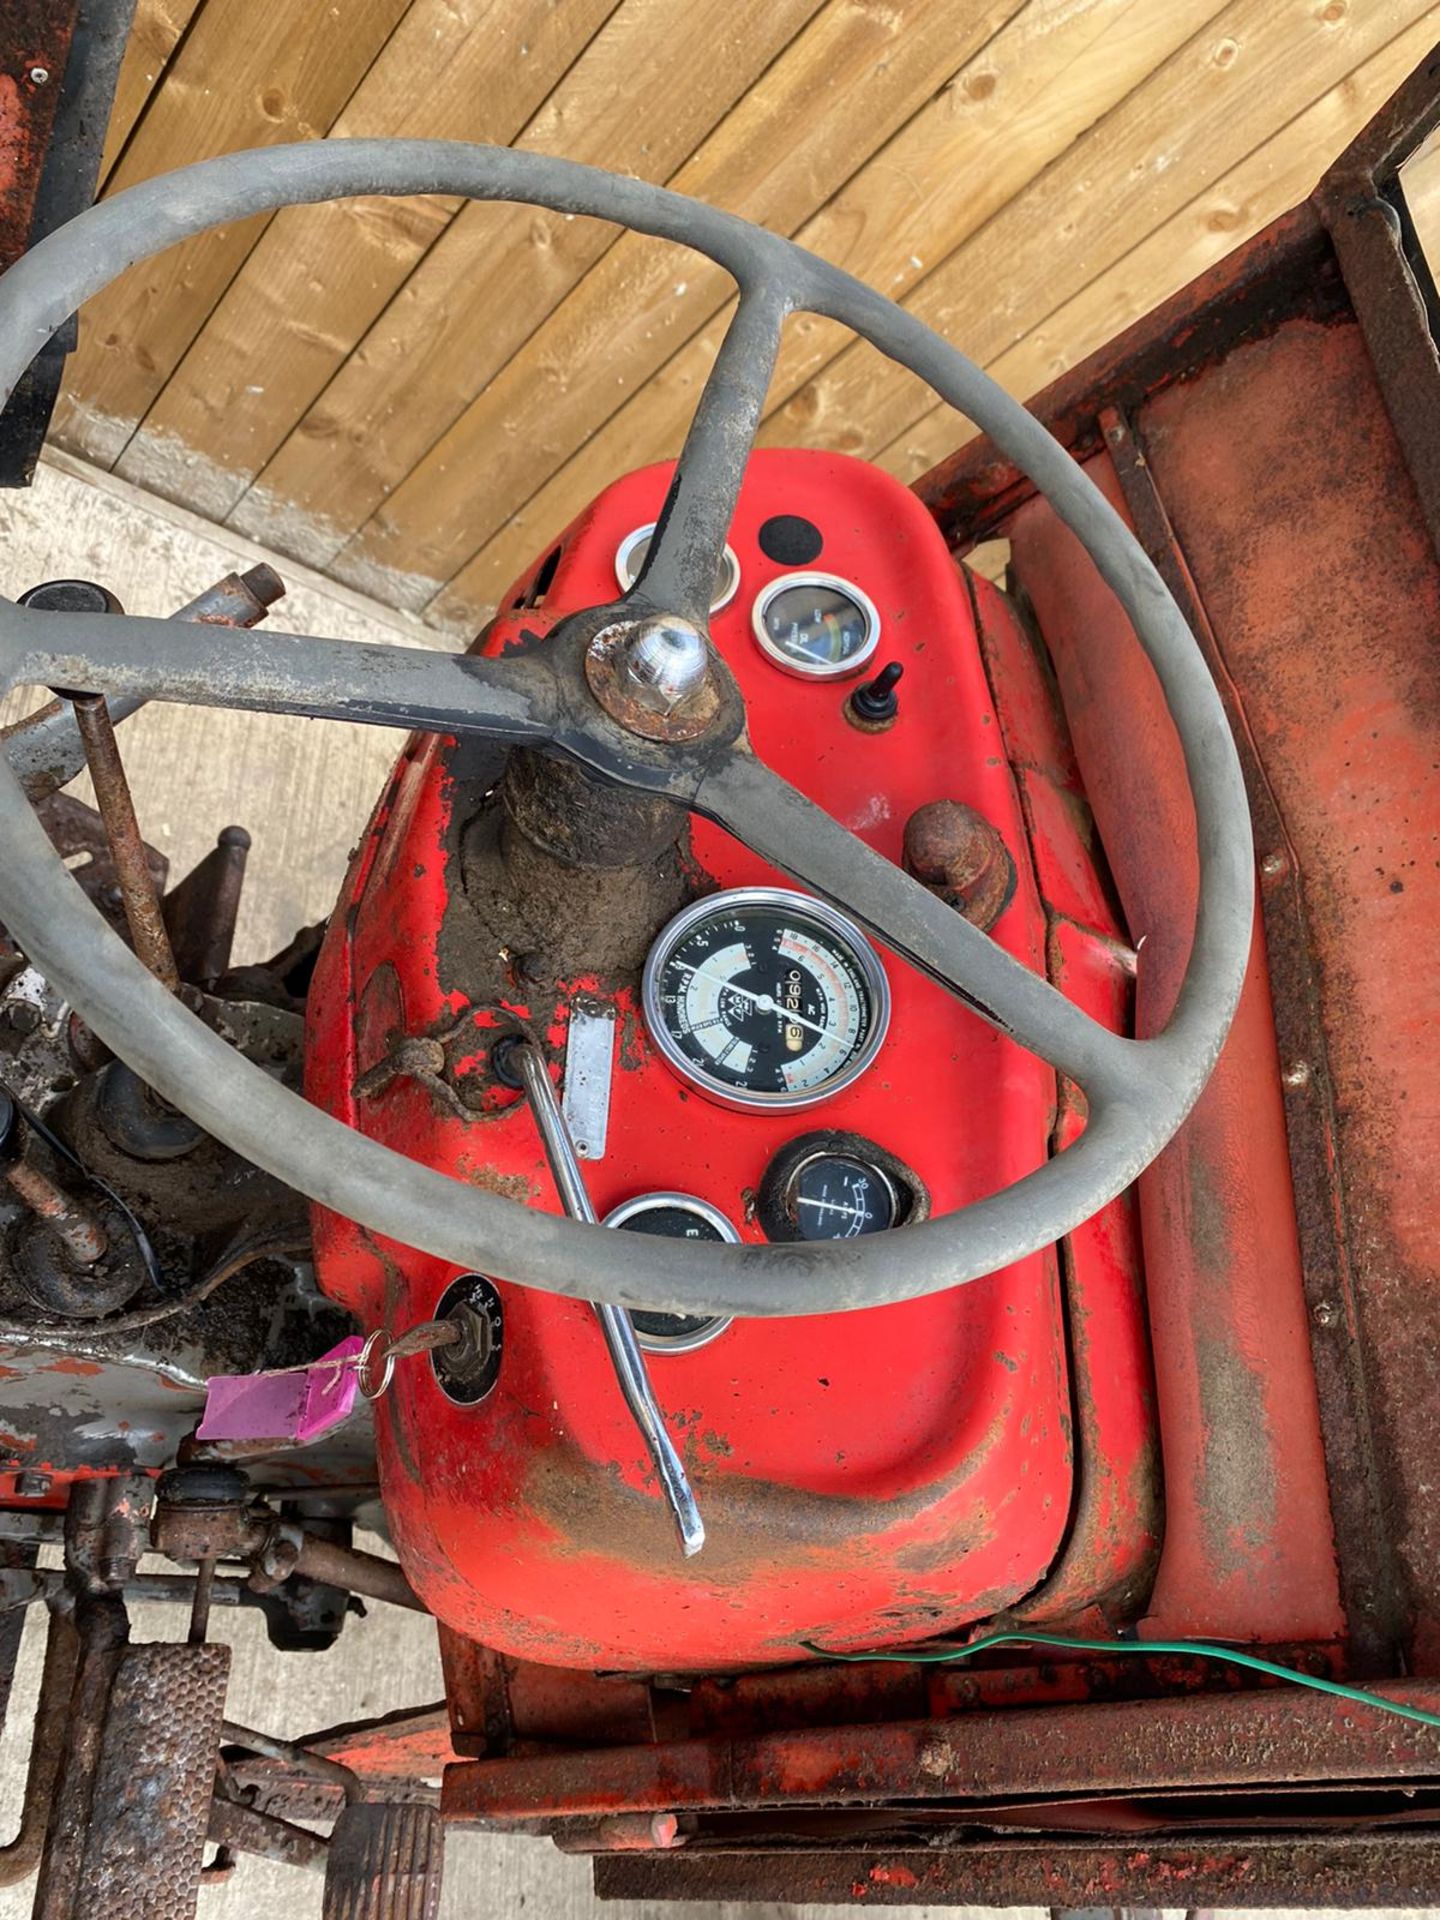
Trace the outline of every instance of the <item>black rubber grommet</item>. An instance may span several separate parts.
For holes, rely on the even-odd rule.
[[[820,529],[810,520],[798,515],[782,514],[767,519],[760,528],[757,538],[762,554],[778,564],[789,566],[805,566],[817,559],[823,550],[824,540]]]
[[[497,1040],[490,1049],[489,1064],[495,1079],[502,1086],[513,1091],[523,1091],[525,1084],[514,1058],[516,1047],[526,1043],[521,1035],[510,1033]]]

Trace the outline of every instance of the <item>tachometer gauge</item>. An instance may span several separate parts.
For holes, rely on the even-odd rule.
[[[615,569],[617,580],[622,590],[628,592],[638,578],[647,557],[655,526],[653,522],[636,528],[621,541],[615,556]],[[713,614],[728,605],[737,592],[740,580],[740,568],[738,559],[732,548],[726,543],[717,570],[709,611]]]
[[[657,1046],[675,1071],[724,1103],[744,1108],[790,1109],[811,1106],[849,1085],[875,1060],[889,1017],[889,984],[877,953],[857,926],[823,901],[782,889],[758,887],[732,890],[697,901],[677,915],[660,935],[646,962],[641,996],[647,1025]]]
[[[736,1244],[741,1239],[738,1231],[722,1212],[696,1196],[673,1192],[650,1192],[623,1203],[606,1216],[604,1225],[663,1238]],[[641,1348],[654,1354],[690,1352],[709,1343],[730,1326],[731,1318],[635,1309],[629,1314]]]
[[[780,669],[802,677],[827,680],[848,676],[860,670],[873,656],[880,638],[880,619],[872,600],[854,584],[822,572],[786,574],[770,584],[756,599],[751,616],[754,634],[763,652]]]

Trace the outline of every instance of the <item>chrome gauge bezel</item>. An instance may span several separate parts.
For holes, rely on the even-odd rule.
[[[787,1174],[781,1203],[796,1225],[795,1243],[805,1244],[810,1238],[799,1231],[799,1183],[806,1170],[823,1161],[845,1161],[874,1177],[888,1196],[892,1219],[877,1231],[893,1231],[900,1222],[902,1207],[901,1195],[896,1182],[884,1168],[856,1151],[840,1147],[820,1146],[799,1158]]]
[[[672,918],[653,942],[642,975],[642,1011],[647,1031],[660,1054],[677,1074],[716,1103],[740,1111],[797,1111],[817,1106],[850,1086],[872,1065],[886,1037],[891,1013],[891,991],[885,968],[872,942],[857,923],[822,899],[790,889],[756,886],[730,889],[698,898]],[[765,908],[809,918],[830,936],[850,949],[870,998],[871,1023],[863,1045],[846,1066],[821,1085],[793,1092],[746,1091],[709,1076],[684,1053],[669,1030],[660,1002],[661,978],[675,949],[695,926],[718,913],[741,912],[748,908]]]
[[[612,1209],[604,1218],[602,1225],[623,1230],[626,1222],[641,1213],[662,1208],[688,1212],[714,1229],[719,1239],[727,1244],[740,1244],[741,1235],[731,1220],[718,1208],[697,1196],[676,1191],[655,1190],[638,1195]],[[653,1354],[675,1354],[692,1352],[711,1343],[732,1325],[732,1316],[716,1316],[683,1334],[667,1336],[644,1332],[637,1324],[634,1329],[638,1343],[645,1352]]]
[[[627,592],[634,586],[636,576],[631,564],[635,550],[643,540],[653,536],[657,522],[652,521],[636,527],[621,540],[614,557],[615,577],[622,592]],[[739,589],[741,572],[737,554],[727,541],[723,549],[723,563],[726,569],[726,581],[722,593],[711,600],[709,610],[713,615],[731,603]]]
[[[881,638],[881,620],[873,600],[853,581],[831,573],[808,569],[788,572],[769,582],[753,601],[751,616],[752,632],[764,656],[781,671],[806,681],[832,681],[850,678],[862,671],[874,656]],[[802,662],[785,651],[766,630],[764,619],[766,609],[781,592],[806,585],[825,587],[850,597],[865,615],[869,626],[866,640],[856,654],[842,663]]]

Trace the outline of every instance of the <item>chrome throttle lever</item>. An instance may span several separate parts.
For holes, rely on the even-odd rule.
[[[704,1524],[681,1460],[665,1425],[629,1315],[623,1308],[597,1302],[593,1304],[623,1396],[650,1453],[675,1520],[685,1557],[699,1553],[705,1542]],[[581,1163],[542,1054],[531,1040],[519,1034],[498,1047],[492,1061],[498,1076],[521,1086],[526,1092],[565,1213],[574,1219],[599,1224],[585,1185]]]

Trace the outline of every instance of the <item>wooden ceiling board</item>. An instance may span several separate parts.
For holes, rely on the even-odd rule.
[[[1440,35],[1440,0],[342,0],[140,0],[107,151],[106,191],[209,154],[285,139],[396,134],[486,140],[571,157],[668,184],[788,234],[902,301],[1023,396],[1035,391],[1297,201]],[[733,307],[728,278],[690,251],[532,209],[416,199],[297,209],[211,234],[135,269],[86,309],[54,435],[70,451],[458,634],[475,629],[513,576],[618,472],[675,453]],[[971,431],[917,381],[826,320],[795,316],[782,344],[760,439],[859,452],[909,479]]]

